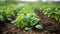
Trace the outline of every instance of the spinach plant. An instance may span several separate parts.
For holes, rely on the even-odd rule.
[[[24,28],[26,30],[30,30],[34,27],[36,26],[34,25],[37,25],[39,20],[41,20],[39,18],[35,13],[32,7],[24,7],[18,14],[17,18],[15,18],[17,19],[11,22],[17,27]]]

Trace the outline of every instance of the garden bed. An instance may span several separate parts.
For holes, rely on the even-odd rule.
[[[41,19],[39,22],[39,24],[40,24],[45,28],[43,30],[39,30],[34,28],[34,29],[28,31],[24,31],[26,30],[20,28],[16,28],[13,24],[10,23],[10,21],[6,21],[2,23],[1,21],[0,24],[0,31],[1,29],[0,34],[60,34],[60,24],[54,19],[49,18],[47,15],[45,15],[37,10],[35,10],[37,14]]]

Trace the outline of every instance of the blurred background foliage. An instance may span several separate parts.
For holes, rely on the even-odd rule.
[[[20,7],[20,5],[24,5],[25,6],[26,5],[27,7],[28,4],[32,6],[33,4],[36,8],[36,6],[43,5],[44,6],[45,5],[49,5],[53,4],[54,6],[54,4],[58,6],[60,6],[60,2],[42,2],[41,0],[38,2],[30,2],[22,1],[18,0],[20,1],[14,0],[3,0],[5,1],[0,1],[0,6],[11,5],[12,3],[12,5],[16,4],[14,5],[18,4]]]
[[[4,1],[0,1],[0,5],[5,5],[11,4],[15,4],[19,3],[15,0],[2,0]]]

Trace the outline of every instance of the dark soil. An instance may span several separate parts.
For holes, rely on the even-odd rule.
[[[39,16],[41,20],[40,19],[39,24],[40,24],[45,28],[43,30],[39,30],[35,29],[29,31],[25,31],[24,29],[17,28],[12,24],[8,21],[2,22],[0,22],[0,34],[60,34],[60,26],[59,22],[58,22],[55,20],[48,17],[46,16],[48,15],[45,15],[37,10],[36,11],[37,15]]]

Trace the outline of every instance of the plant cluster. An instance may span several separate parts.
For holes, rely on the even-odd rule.
[[[15,16],[16,13],[19,13],[17,12],[21,10],[19,10],[20,8],[19,9],[15,6],[11,5],[10,6],[6,6],[0,7],[0,21],[8,20],[12,20],[10,19]]]
[[[51,6],[42,6],[39,8],[41,12],[48,15],[48,17],[55,19],[60,22],[60,7],[58,6],[53,5]]]
[[[25,7],[21,9],[21,11],[16,15],[18,15],[16,19],[17,20],[12,21],[13,24],[17,27],[24,28],[26,30],[30,30],[36,26],[37,29],[43,29],[43,27],[41,25],[37,26],[38,25],[38,21],[41,20],[39,18],[35,13],[33,8],[31,7]],[[39,28],[39,26],[40,26],[40,27]]]

